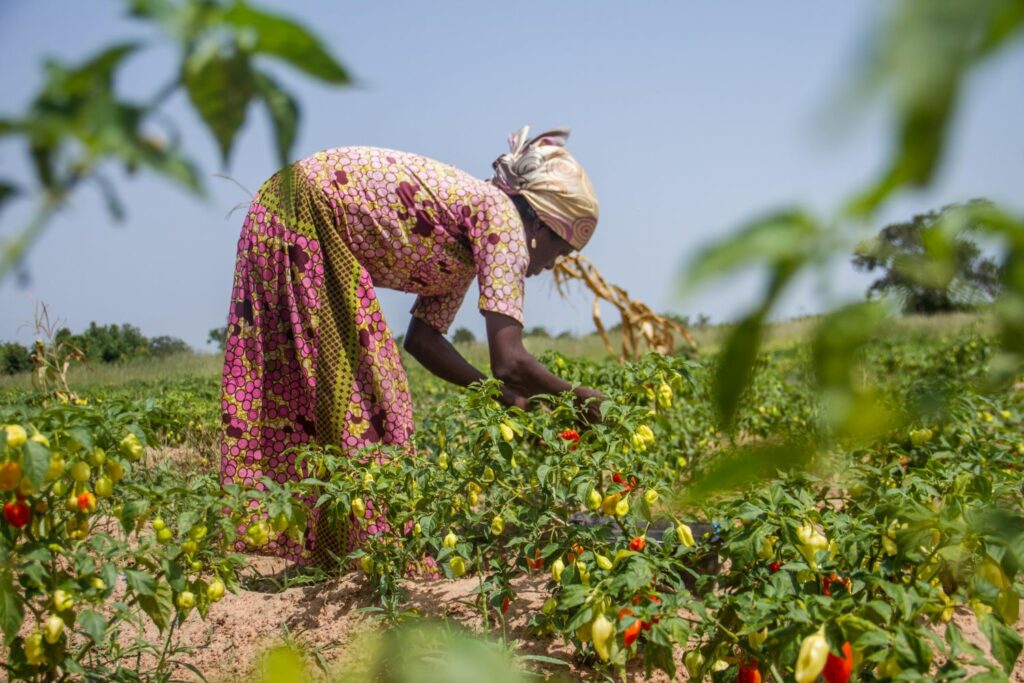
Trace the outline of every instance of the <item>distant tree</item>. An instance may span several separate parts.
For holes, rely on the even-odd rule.
[[[660,315],[665,318],[681,325],[687,329],[690,325],[690,321],[689,316],[684,315],[673,312],[665,312]]]
[[[0,374],[7,375],[11,375],[32,370],[31,354],[29,349],[17,343],[9,342],[0,344]]]
[[[152,355],[156,357],[163,357],[175,354],[187,353],[191,353],[192,349],[184,340],[174,337],[164,335],[153,338],[149,340],[149,350]]]
[[[568,330],[564,330],[557,335],[556,339],[561,340],[570,340],[576,338],[572,331]]]
[[[699,328],[704,328],[710,324],[710,318],[709,314],[699,313],[696,319],[695,326]]]
[[[901,298],[904,312],[927,314],[971,309],[996,297],[1001,289],[999,267],[992,259],[982,257],[981,250],[968,236],[969,225],[953,239],[951,253],[936,253],[929,245],[943,242],[937,239],[946,213],[954,207],[946,207],[941,210],[916,215],[909,221],[891,224],[883,228],[874,239],[859,246],[852,259],[855,269],[867,272],[882,271],[882,275],[869,286],[866,296],[894,293]]]
[[[530,337],[549,338],[551,336],[547,329],[543,326],[537,326],[525,331],[524,336]]]
[[[83,351],[87,360],[111,363],[149,354],[150,346],[149,341],[137,327],[126,323],[122,325],[113,324],[100,326],[94,320],[85,331],[79,334],[73,334],[66,328],[61,328],[56,334],[54,339],[56,343],[67,341]]]
[[[212,328],[208,331],[207,344],[216,344],[221,352],[225,351],[226,347],[227,331],[227,327]]]
[[[452,342],[456,344],[467,343],[471,343],[476,341],[475,335],[468,328],[461,327],[456,329],[452,337]]]

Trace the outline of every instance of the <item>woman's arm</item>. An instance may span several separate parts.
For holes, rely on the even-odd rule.
[[[484,374],[469,363],[441,333],[422,320],[414,316],[411,320],[404,342],[404,349],[434,375],[454,384],[464,387],[476,381],[487,378]],[[526,399],[508,386],[502,386],[502,402],[510,406],[526,407]]]
[[[588,405],[588,418],[592,421],[600,421],[599,405],[604,396],[598,391],[585,387],[573,388],[571,384],[553,374],[524,348],[522,341],[522,327],[516,320],[504,315],[487,311],[482,311],[486,320],[491,366],[494,376],[506,384],[513,386],[523,395],[527,397],[544,393],[553,394],[574,390],[579,401],[583,402],[591,398],[598,399]]]

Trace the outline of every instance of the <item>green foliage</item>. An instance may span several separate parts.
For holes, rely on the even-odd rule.
[[[885,93],[896,120],[896,142],[886,170],[851,202],[849,209],[855,215],[870,216],[894,193],[904,187],[923,187],[931,182],[943,156],[946,137],[957,111],[958,101],[972,71],[1022,34],[1024,27],[1024,4],[1019,0],[900,0],[887,5],[884,19],[872,41],[871,56],[861,78],[865,93]]]
[[[225,562],[237,542],[260,539],[229,534],[284,512],[291,534],[301,533],[305,510],[296,497],[312,494],[324,514],[347,521],[355,497],[383,511],[391,531],[374,535],[340,567],[362,566],[386,617],[404,623],[403,586],[407,570],[433,558],[448,577],[457,556],[481,587],[476,603],[486,632],[502,636],[506,598],[518,612],[524,573],[553,599],[550,608],[528,615],[538,637],[559,635],[584,657],[580,662],[613,671],[633,661],[672,673],[680,648],[703,652],[705,673],[721,661],[713,680],[730,680],[738,662],[755,657],[764,671],[789,680],[801,639],[823,625],[834,652],[848,639],[862,657],[859,680],[870,680],[876,665],[893,657],[908,678],[957,681],[970,665],[995,675],[1020,657],[1008,598],[1019,597],[1024,525],[1020,499],[1024,394],[1010,390],[989,394],[980,391],[999,350],[995,339],[970,330],[950,336],[924,331],[895,336],[884,333],[881,305],[868,301],[834,312],[808,342],[758,356],[734,414],[735,438],[717,429],[714,390],[719,359],[698,361],[650,356],[637,362],[587,361],[547,353],[544,363],[570,382],[599,386],[610,396],[602,424],[584,430],[570,397],[547,397],[548,411],[504,410],[493,398],[493,382],[462,393],[410,368],[418,412],[415,459],[388,446],[353,458],[332,448],[305,447],[298,458],[312,466],[315,478],[282,486],[267,480],[264,493],[231,485],[217,493],[218,378],[214,376],[81,390],[83,405],[38,404],[32,395],[7,395],[0,422],[21,424],[48,437],[50,448],[26,444],[17,452],[27,477],[44,479],[40,490],[52,497],[44,460],[60,452],[69,466],[99,444],[129,472],[92,520],[119,504],[122,528],[141,529],[122,541],[69,539],[66,552],[99,547],[125,575],[138,606],[123,618],[149,620],[169,634],[178,622],[176,596],[217,572],[230,587],[238,565]],[[77,661],[96,672],[121,621],[99,622],[101,596],[82,590],[73,627],[94,654]],[[126,461],[117,442],[127,429],[151,444],[185,444],[198,450],[184,462]],[[198,544],[201,572],[141,560],[148,553],[178,553],[198,511],[211,539]],[[607,664],[581,638],[598,612],[604,612],[615,630]],[[0,619],[42,619],[31,610],[33,594],[14,588],[15,601],[0,605]],[[945,621],[952,612],[976,617],[989,645],[981,649],[966,642],[956,622]],[[629,511],[619,516],[587,507],[590,491],[629,502]],[[797,532],[808,524],[828,540],[826,548],[808,553]],[[152,544],[152,520],[159,514],[174,534],[168,545]],[[864,412],[892,416],[869,431],[858,427]],[[693,547],[681,543],[676,520],[687,520],[696,538]],[[622,640],[633,619],[648,624],[630,646]],[[409,642],[405,666],[431,666]],[[14,547],[19,559],[32,553],[23,531]],[[389,652],[405,636],[387,633],[381,645]],[[556,558],[566,565],[557,582],[549,577]],[[651,429],[651,442],[633,441],[641,426]],[[644,550],[629,550],[630,538],[646,537]],[[235,514],[224,516],[220,495],[233,502]],[[768,629],[764,642],[753,644],[746,636]],[[24,665],[17,640],[10,666]],[[441,541],[450,530],[458,537],[453,549]],[[61,579],[88,586],[89,574]],[[500,433],[501,422],[513,430],[510,442]],[[58,499],[49,507],[72,518]],[[28,577],[39,571],[22,559]],[[249,498],[256,506],[239,515]]]
[[[209,329],[207,340],[207,344],[216,344],[219,350],[223,352],[226,348],[227,332],[227,326]]]
[[[883,275],[869,286],[868,295],[895,293],[900,299],[905,313],[934,313],[973,309],[982,302],[989,302],[1001,292],[999,268],[993,260],[982,257],[980,248],[969,236],[974,226],[962,226],[964,231],[953,235],[942,235],[950,213],[964,207],[947,207],[942,210],[916,215],[909,221],[891,224],[882,229],[876,238],[859,246],[853,258],[854,267],[865,272],[883,271]]]
[[[29,349],[19,344],[12,342],[9,342],[0,344],[0,374],[7,375],[11,375],[29,371],[32,367],[31,354]]]
[[[162,358],[177,354],[190,354],[193,349],[184,341],[175,337],[163,335],[147,339],[137,327],[127,323],[122,325],[115,324],[99,325],[93,321],[83,332],[76,334],[65,328],[57,329],[49,346],[44,343],[43,348],[56,349],[62,345],[70,345],[84,352],[86,361],[101,363],[118,363],[137,358]],[[33,370],[32,351],[15,343],[0,344],[0,374],[12,375]],[[59,354],[56,365],[63,365],[67,353]]]
[[[467,328],[461,327],[454,331],[452,338],[452,343],[459,344],[472,343],[476,341],[476,338],[473,332]]]
[[[74,334],[67,328],[60,329],[54,337],[54,344],[69,342],[84,352],[87,360],[97,362],[112,363],[148,354],[150,350],[150,343],[137,327],[127,323],[120,325],[116,324],[100,325],[93,321],[82,333]]]
[[[24,140],[44,196],[32,221],[6,245],[0,261],[0,279],[5,278],[41,234],[53,213],[83,181],[91,181],[103,195],[114,220],[123,218],[123,208],[113,185],[101,172],[106,165],[116,164],[130,174],[142,167],[162,175],[201,195],[203,189],[195,164],[181,151],[178,136],[160,113],[165,101],[180,89],[184,89],[193,107],[215,138],[225,164],[229,161],[232,145],[252,103],[262,103],[271,119],[280,163],[286,165],[297,131],[301,111],[293,96],[258,65],[264,59],[278,60],[330,85],[344,85],[350,80],[346,71],[307,29],[295,22],[257,9],[240,0],[125,0],[133,17],[157,25],[179,48],[180,64],[148,102],[125,101],[116,91],[116,76],[125,63],[146,46],[138,41],[107,46],[78,66],[48,60],[45,65],[44,83],[24,114],[0,119],[0,137],[16,136]],[[21,187],[0,179],[0,205],[19,194]]]
[[[185,342],[178,338],[165,335],[161,335],[150,339],[148,344],[150,354],[156,357],[163,357],[176,354],[183,354],[191,352],[191,347]]]

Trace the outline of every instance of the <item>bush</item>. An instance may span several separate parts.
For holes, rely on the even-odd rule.
[[[456,329],[452,337],[452,342],[456,344],[465,343],[471,343],[476,341],[475,335],[467,328],[463,327]]]
[[[17,343],[10,342],[0,344],[0,374],[11,375],[31,370],[32,366],[30,351],[25,347]]]
[[[189,353],[193,350],[184,340],[174,337],[163,335],[151,339],[149,342],[149,350],[152,355],[156,357],[164,357],[175,354]]]
[[[57,343],[69,341],[84,352],[88,360],[111,363],[149,354],[149,341],[136,326],[126,323],[122,325],[113,324],[100,326],[93,321],[84,332],[76,335],[66,328],[59,330],[53,339]]]

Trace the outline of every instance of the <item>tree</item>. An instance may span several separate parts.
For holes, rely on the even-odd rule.
[[[546,338],[550,338],[550,334],[547,329],[543,326],[536,326],[524,332],[524,336],[531,337]]]
[[[452,342],[456,344],[467,343],[472,343],[476,341],[475,336],[472,331],[465,327],[461,327],[456,329],[452,337]]]
[[[867,291],[868,297],[893,293],[900,297],[904,312],[928,314],[972,309],[981,303],[994,299],[1001,292],[1000,269],[993,260],[983,257],[980,248],[969,236],[971,226],[952,226],[947,223],[953,210],[961,207],[946,207],[940,210],[916,215],[909,221],[891,224],[883,228],[876,238],[859,246],[852,259],[855,269],[868,272],[879,270],[884,273],[870,285]],[[957,230],[951,241],[942,237],[951,230]],[[985,204],[976,200],[973,204]]]
[[[227,326],[216,328],[210,329],[208,333],[207,344],[216,344],[221,352],[225,351],[226,347],[227,333]]]
[[[127,323],[123,325],[111,324],[100,326],[94,320],[85,331],[79,334],[72,334],[68,328],[61,328],[54,337],[55,343],[69,342],[83,352],[89,361],[111,363],[149,354],[150,348],[149,340],[142,334],[139,328]]]
[[[149,352],[156,357],[163,357],[176,354],[184,354],[191,353],[192,350],[188,343],[179,338],[164,335],[155,337],[149,340]]]
[[[7,375],[11,375],[32,370],[32,365],[30,350],[19,344],[12,342],[0,344],[0,374]]]

